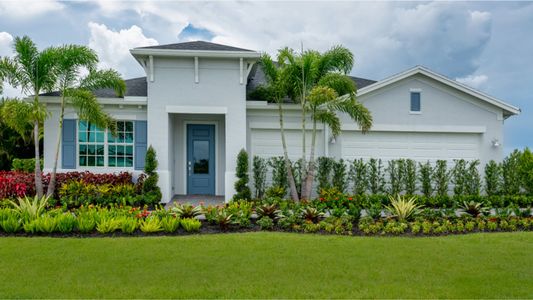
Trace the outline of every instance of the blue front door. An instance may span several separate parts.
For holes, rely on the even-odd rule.
[[[192,194],[215,195],[215,139],[214,135],[215,129],[214,125],[187,124],[187,193]]]

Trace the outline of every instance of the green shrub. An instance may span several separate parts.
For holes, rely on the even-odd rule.
[[[265,159],[258,156],[253,156],[253,176],[254,182],[255,198],[262,199],[264,195],[266,188],[266,178],[268,167],[267,162]]]
[[[363,195],[366,191],[368,183],[367,172],[367,167],[363,159],[354,160],[350,166],[349,176],[349,180],[352,184],[353,188],[353,195]]]
[[[520,172],[520,166],[521,152],[515,149],[511,154],[504,158],[502,165],[503,189],[503,194],[508,195],[518,195],[520,192],[521,181]]]
[[[437,159],[435,168],[433,174],[433,181],[435,186],[434,189],[435,190],[437,195],[440,196],[447,196],[448,194],[449,184],[450,178],[450,174],[447,170],[447,164],[446,160],[438,160]]]
[[[274,224],[273,220],[269,217],[268,216],[264,216],[257,220],[257,224],[260,226],[261,230],[269,230],[273,229],[274,225]]]
[[[139,225],[138,219],[130,217],[124,217],[120,218],[120,230],[124,233],[129,234],[133,234],[137,229]]]
[[[267,162],[272,169],[272,186],[284,189],[286,191],[288,187],[287,166],[284,157],[280,156],[281,157],[273,157]],[[284,197],[286,193],[282,196]]]
[[[234,186],[236,193],[232,199],[239,200],[251,200],[251,193],[250,189],[248,185],[249,181],[248,170],[248,164],[249,160],[248,158],[248,154],[245,149],[241,149],[241,150],[238,154],[237,158],[236,173],[237,180]]]
[[[142,188],[143,195],[148,203],[155,204],[160,203],[162,196],[161,191],[158,185],[158,175],[156,171],[158,164],[156,156],[156,152],[151,145],[149,146],[146,153],[145,160],[145,164],[144,171],[147,176],[144,180]]]
[[[16,213],[12,213],[4,217],[4,219],[0,221],[0,227],[4,232],[9,233],[14,233],[18,232],[22,229],[23,225],[20,218],[19,217]]]
[[[71,233],[74,229],[76,225],[76,217],[69,212],[56,216],[57,228],[57,230],[62,233]]]
[[[201,206],[194,206],[190,204],[181,204],[176,202],[172,208],[171,207],[171,212],[175,214],[178,217],[184,219],[193,218],[197,217],[201,215],[203,211]]]
[[[410,159],[406,159],[405,162],[404,169],[404,173],[403,177],[404,181],[404,190],[407,195],[414,195],[416,192],[416,184],[417,178],[416,167],[416,163],[414,160]]]
[[[15,171],[20,171],[32,173],[35,169],[35,158],[27,158],[23,159],[19,158],[14,158],[12,161],[12,170]],[[40,161],[41,170],[43,166],[44,166],[42,158]]]
[[[521,154],[519,161],[519,167],[518,171],[521,181],[521,185],[523,189],[528,195],[533,196],[533,153],[527,147]]]
[[[388,161],[388,167],[385,169],[388,174],[389,182],[389,186],[388,193],[392,195],[398,194],[402,192],[403,181],[405,161],[403,159],[393,160]]]
[[[433,175],[433,168],[430,163],[428,160],[425,164],[419,163],[418,181],[419,181],[422,194],[427,197],[431,197],[433,193],[432,179]]]
[[[89,233],[94,231],[96,227],[96,211],[92,210],[88,211],[81,211],[77,212],[76,221],[76,226],[77,230],[81,233]]]
[[[332,187],[331,176],[333,168],[335,162],[332,158],[328,157],[319,157],[317,160],[318,168],[316,177],[318,182],[317,189],[317,193],[320,193],[321,190],[326,189]]]
[[[284,198],[287,193],[287,189],[286,187],[276,186],[272,186],[266,190],[265,196],[268,198],[280,198],[280,199]]]
[[[181,219],[180,222],[181,227],[187,232],[198,232],[200,229],[202,224],[201,223],[199,220],[190,218],[184,218],[186,219]]]
[[[488,196],[491,196],[500,194],[501,188],[502,174],[501,170],[502,170],[501,166],[492,159],[485,167],[485,177],[484,175],[485,183],[485,191]]]
[[[347,186],[348,185],[347,180],[347,167],[343,159],[340,159],[340,160],[332,162],[332,186],[336,188],[343,193],[346,192]]]
[[[368,163],[368,190],[373,194],[379,194],[385,191],[385,181],[383,168],[381,159],[377,159],[371,158]]]
[[[151,216],[140,222],[140,230],[145,233],[154,233],[162,231],[163,229],[161,222],[161,220],[157,217]]]
[[[120,229],[121,228],[121,224],[120,220],[113,217],[107,216],[103,217],[100,217],[100,218],[97,223],[96,228],[97,231],[102,234],[106,234],[114,232]]]
[[[479,164],[479,160],[473,160],[468,163],[468,164],[465,180],[465,194],[470,195],[479,195],[480,191],[481,183],[481,179],[478,168]]]
[[[19,216],[23,221],[29,221],[34,219],[41,215],[45,210],[48,205],[49,197],[45,196],[39,198],[36,194],[34,197],[29,197],[25,196],[24,198],[18,198],[17,202],[9,200],[7,200],[9,204],[13,207],[13,209]]]
[[[163,231],[169,233],[173,233],[177,231],[179,227],[180,223],[180,219],[178,217],[172,216],[166,216],[161,219],[161,225],[163,229]]]

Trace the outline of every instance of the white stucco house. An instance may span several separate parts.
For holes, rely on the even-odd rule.
[[[119,134],[117,138],[108,137],[106,131],[77,120],[76,114],[71,110],[66,112],[59,165],[60,171],[87,170],[95,172],[109,172],[128,171],[138,175],[144,167],[144,156],[148,146],[152,145],[157,152],[159,164],[159,182],[166,203],[175,195],[200,194],[225,196],[226,201],[234,194],[236,155],[244,147],[251,154],[266,157],[278,156],[282,153],[276,105],[257,99],[247,99],[247,92],[265,82],[264,75],[256,63],[261,52],[199,41],[131,49],[131,54],[146,72],[146,77],[126,80],[127,90],[124,98],[117,98],[111,90],[100,90],[95,92],[104,108],[119,121]],[[521,113],[518,108],[420,66],[410,69],[380,81],[352,77],[358,87],[358,99],[373,113],[374,125],[370,133],[362,135],[357,127],[347,119],[342,125],[342,135],[332,140],[327,129],[320,127],[317,154],[339,158],[379,158],[383,159],[410,158],[421,161],[443,159],[479,159],[482,165],[492,159],[501,160],[503,156],[503,126],[506,118]],[[44,125],[44,169],[48,172],[52,168],[55,137],[58,131],[58,93],[49,93],[42,96],[52,114]],[[299,105],[286,103],[286,123],[290,155],[296,158],[300,155]]]

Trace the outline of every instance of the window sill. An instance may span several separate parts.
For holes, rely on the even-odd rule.
[[[410,111],[409,114],[414,115],[420,115],[423,113],[420,111]]]

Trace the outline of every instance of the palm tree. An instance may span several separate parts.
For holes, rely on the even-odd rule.
[[[116,130],[116,122],[106,113],[102,109],[95,96],[92,91],[102,88],[113,88],[118,97],[124,96],[125,88],[125,84],[118,72],[111,70],[96,70],[96,65],[98,62],[98,56],[93,50],[85,46],[71,45],[66,45],[57,48],[58,78],[57,86],[61,95],[59,121],[59,129],[57,137],[54,161],[47,192],[49,196],[54,194],[56,182],[56,174],[62,135],[65,105],[69,104],[75,109],[80,119],[90,122],[101,128],[109,128],[113,134]],[[80,72],[85,68],[89,70],[88,75],[81,77]]]
[[[268,54],[264,54],[260,59],[260,63],[263,68],[268,84],[268,93],[271,97],[278,105],[279,120],[280,126],[281,138],[283,150],[283,154],[287,171],[290,194],[291,198],[295,201],[299,200],[298,192],[297,191],[290,161],[288,156],[287,145],[285,136],[283,114],[283,103],[286,96],[288,87],[286,78],[284,60],[282,59],[283,50],[280,50],[278,58],[278,65],[276,65]]]
[[[310,158],[307,175],[305,182],[306,187],[305,191],[309,194],[302,194],[303,199],[309,199],[311,192],[314,179],[315,164],[314,159],[316,145],[317,121],[330,128],[333,138],[336,138],[341,132],[341,122],[337,112],[346,113],[361,129],[362,133],[366,133],[372,125],[372,117],[367,108],[360,103],[356,101],[354,93],[344,95],[339,97],[336,91],[331,87],[319,85],[312,89],[309,94],[306,109],[311,116],[313,122],[311,148]]]
[[[362,132],[366,132],[371,125],[371,117],[367,109],[355,101],[356,86],[346,74],[353,68],[354,60],[353,54],[346,48],[342,46],[335,46],[323,53],[311,50],[303,51],[299,55],[287,48],[283,53],[283,58],[287,63],[287,78],[289,87],[288,94],[294,101],[299,103],[301,107],[302,118],[302,160],[305,162],[307,158],[306,152],[307,114],[313,111],[313,105],[308,104],[309,99],[308,95],[315,87],[320,86],[329,87],[336,92],[337,96],[349,95],[336,102],[338,106],[341,102],[346,104],[336,107],[338,111],[347,112],[357,108],[365,110],[359,112],[359,116],[367,114],[365,118],[360,120],[367,123],[358,123],[363,130],[367,124],[368,128]],[[310,157],[307,166],[305,182],[302,186],[301,194],[303,199],[308,199],[310,196],[314,179],[314,158],[315,148],[314,141],[312,141]],[[313,123],[320,120],[314,118],[321,116],[322,112],[317,116],[311,115]],[[316,135],[316,128],[313,127],[312,135]],[[354,107],[343,106],[351,104]],[[348,113],[352,118],[358,122],[353,116]],[[331,113],[334,110],[327,110]]]
[[[54,88],[57,78],[57,65],[56,52],[54,48],[48,48],[42,51],[38,50],[34,42],[28,36],[16,37],[14,41],[14,50],[15,56],[12,58],[3,58],[0,62],[0,71],[10,84],[15,87],[20,87],[23,93],[33,98],[31,110],[27,115],[28,119],[33,125],[33,131],[35,159],[35,180],[36,192],[39,197],[43,195],[42,172],[41,174],[39,140],[40,126],[47,115],[46,110],[43,105],[39,102],[39,94],[44,91],[49,91]]]

